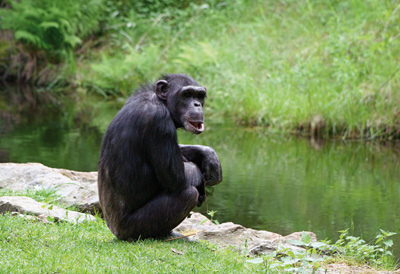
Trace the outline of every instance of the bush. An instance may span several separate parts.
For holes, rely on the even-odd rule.
[[[0,15],[3,21],[2,28],[15,31],[15,39],[22,42],[30,52],[44,50],[49,58],[53,61],[57,62],[67,57],[75,46],[81,43],[81,39],[98,27],[98,19],[101,9],[101,0],[81,1],[47,0],[41,1],[20,0],[20,2],[10,1],[11,8],[1,10]]]

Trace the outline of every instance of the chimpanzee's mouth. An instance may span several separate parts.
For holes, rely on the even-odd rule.
[[[188,121],[188,125],[190,126],[190,130],[189,128],[188,130],[193,133],[198,134],[202,133],[204,130],[204,124],[203,122],[193,121]]]

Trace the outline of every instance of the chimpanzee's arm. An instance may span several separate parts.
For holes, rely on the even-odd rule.
[[[192,162],[196,164],[201,170],[203,174],[205,179],[206,185],[210,186],[218,184],[222,181],[222,170],[220,161],[217,154],[211,147],[198,145],[179,145],[181,151],[184,158],[184,160]]]
[[[157,130],[153,130],[152,134],[146,140],[146,146],[147,158],[150,162],[151,166],[157,177],[158,182],[162,185],[166,192],[178,192],[190,186],[199,186],[204,182],[204,178],[199,166],[198,166],[193,163],[184,162],[180,148],[177,142],[175,129],[172,123],[171,128],[172,129],[164,131],[160,134]]]

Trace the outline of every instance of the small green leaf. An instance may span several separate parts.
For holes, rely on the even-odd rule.
[[[287,255],[293,258],[295,258],[295,253],[294,255],[293,251],[289,250],[287,253]]]
[[[389,247],[392,247],[393,245],[393,241],[390,239],[386,240],[385,241],[384,239],[383,244]]]
[[[208,219],[206,219],[201,222],[199,223],[201,224],[206,223],[204,222],[208,221]]]
[[[205,188],[207,196],[209,197],[213,196],[215,188],[211,186],[206,186],[206,188]]]
[[[387,250],[384,254],[384,255],[389,256],[393,256],[392,252]]]
[[[253,259],[247,260],[245,261],[249,263],[258,264],[263,263],[263,259],[261,258],[257,258]]]
[[[326,246],[326,244],[321,242],[313,242],[315,243],[311,243],[311,246],[314,248],[320,248],[324,246]]]
[[[304,242],[296,240],[289,240],[288,242],[294,245],[299,246],[304,246]]]
[[[286,257],[282,257],[282,261],[284,262],[284,265],[292,265],[298,262],[300,260],[296,258]]]
[[[303,243],[309,244],[311,241],[311,236],[307,233],[303,231],[302,234],[302,239],[301,239]]]

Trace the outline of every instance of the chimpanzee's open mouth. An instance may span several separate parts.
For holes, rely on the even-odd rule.
[[[196,134],[202,133],[204,130],[204,124],[205,123],[201,122],[188,121],[188,123],[192,129],[193,130],[189,130],[192,132]]]

